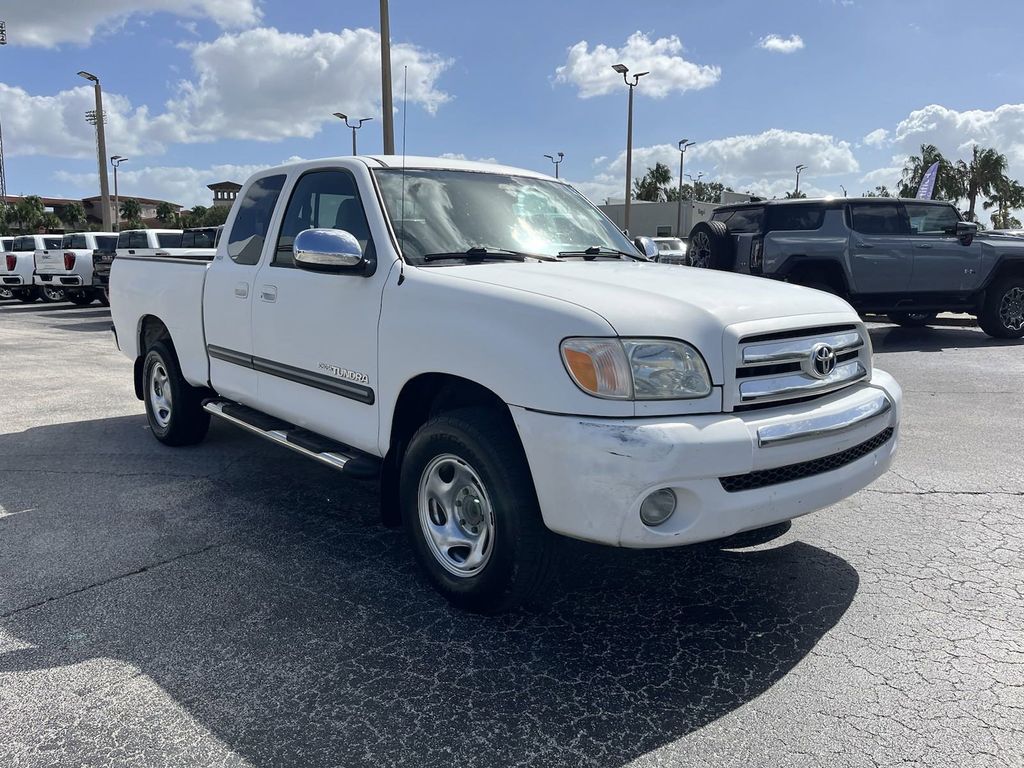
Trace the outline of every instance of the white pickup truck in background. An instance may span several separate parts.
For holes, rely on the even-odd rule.
[[[117,233],[90,232],[64,234],[58,248],[48,248],[36,253],[35,268],[35,282],[47,300],[58,301],[67,300],[79,305],[87,305],[98,299],[105,302],[105,297],[100,287],[94,283],[93,256],[96,250],[115,247],[118,237]]]
[[[59,248],[62,241],[62,235],[44,235],[37,234],[17,236],[11,241],[9,249],[5,251],[3,260],[0,264],[0,285],[11,292],[11,296],[27,303],[34,302],[40,296],[39,288],[34,283],[36,255],[46,250]]]
[[[427,158],[353,157],[296,163],[256,173],[238,194],[215,255],[208,259],[118,253],[111,271],[112,310],[118,347],[135,363],[135,386],[155,438],[171,446],[201,442],[212,414],[354,477],[380,479],[383,522],[404,526],[419,562],[437,588],[459,607],[488,612],[503,610],[543,590],[556,558],[557,534],[624,547],[669,547],[710,540],[783,522],[833,504],[870,483],[888,468],[897,445],[902,392],[890,376],[873,368],[870,338],[858,315],[843,301],[824,292],[731,274],[648,263],[614,224],[569,185],[549,177],[508,167]]]

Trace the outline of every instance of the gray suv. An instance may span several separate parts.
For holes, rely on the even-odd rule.
[[[978,231],[976,224],[965,222],[952,204],[936,201],[884,198],[847,198],[818,200],[777,200],[726,206],[716,209],[710,221],[698,223],[689,234],[689,256],[693,265],[778,279],[827,291],[847,299],[860,313],[885,313],[898,325],[925,326],[942,310],[975,314],[982,329],[992,337],[1024,338],[1024,238]]]

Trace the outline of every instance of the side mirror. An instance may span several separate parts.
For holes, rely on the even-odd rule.
[[[307,229],[299,233],[294,240],[293,247],[294,260],[297,267],[313,271],[333,273],[356,271],[366,263],[361,247],[357,239],[347,231],[334,229]]]
[[[643,236],[638,236],[633,241],[636,248],[642,254],[649,260],[653,260],[658,255],[658,248],[656,243],[652,238]]]
[[[954,233],[962,245],[969,247],[978,231],[978,225],[975,223],[962,221],[958,221],[955,226]]]

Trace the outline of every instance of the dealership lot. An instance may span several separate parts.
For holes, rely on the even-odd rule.
[[[0,712],[0,765],[414,765],[664,765],[702,761],[717,765],[1024,765],[1024,557],[1024,420],[1021,416],[1022,344],[996,341],[961,323],[921,330],[871,325],[878,365],[902,382],[906,398],[901,449],[894,472],[833,509],[799,520],[777,540],[754,547],[632,552],[566,542],[561,589],[547,609],[490,619],[458,613],[422,581],[401,533],[377,525],[375,491],[218,422],[200,447],[172,451],[153,441],[131,384],[131,364],[114,349],[105,308],[0,303]]]

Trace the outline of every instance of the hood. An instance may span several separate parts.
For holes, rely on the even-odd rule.
[[[807,325],[819,323],[822,315],[844,315],[853,323],[860,319],[846,301],[824,292],[767,279],[704,269],[641,262],[576,260],[561,262],[499,263],[443,267],[444,274],[495,286],[530,292],[582,306],[604,317],[620,336],[645,336],[679,338],[697,346],[711,367],[721,369],[724,330],[732,324],[793,318],[792,328],[801,326],[801,315],[808,315]]]

